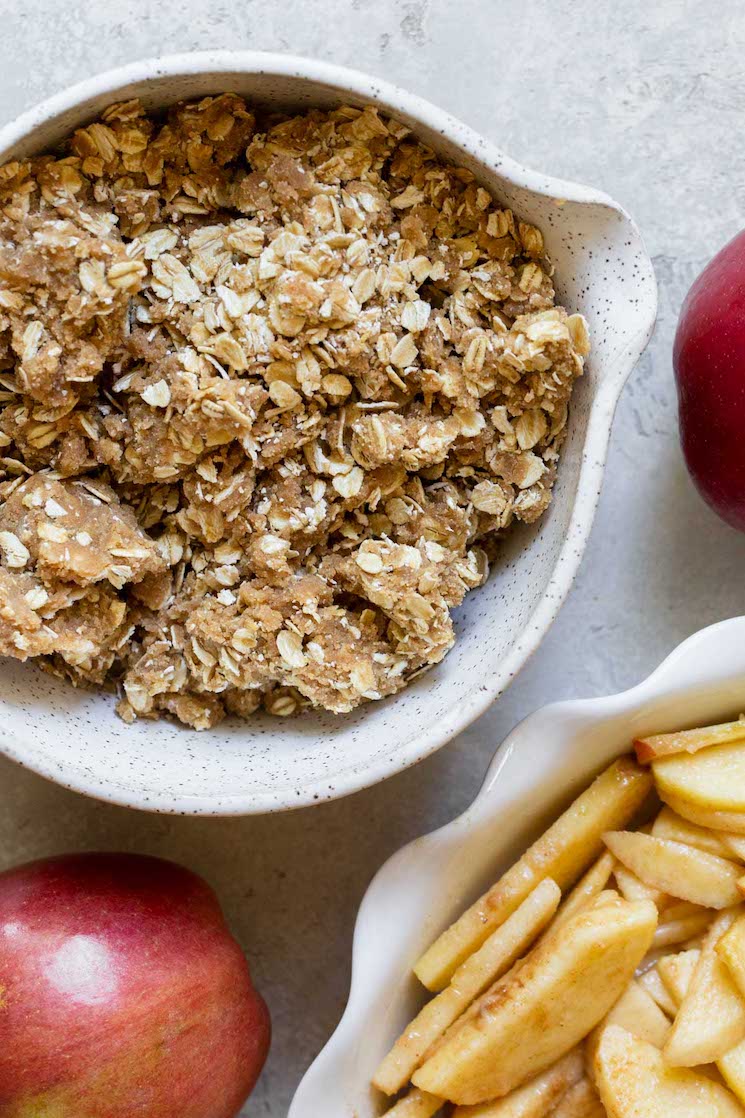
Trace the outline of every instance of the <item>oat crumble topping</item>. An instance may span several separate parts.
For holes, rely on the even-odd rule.
[[[215,725],[228,711],[245,718],[259,707],[286,716],[309,704],[340,713],[403,688],[412,675],[442,658],[454,642],[451,612],[485,578],[497,538],[514,520],[535,521],[549,504],[571,391],[589,348],[584,319],[557,306],[541,233],[499,205],[468,171],[444,164],[397,122],[351,107],[259,120],[241,98],[230,94],[175,106],[163,120],[148,116],[137,101],[113,105],[94,123],[72,135],[62,155],[46,155],[0,168],[0,654],[38,662],[73,682],[117,687],[123,719],[168,715],[199,729]]]

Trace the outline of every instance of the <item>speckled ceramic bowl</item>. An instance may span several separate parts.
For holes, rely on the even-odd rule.
[[[200,734],[162,722],[126,726],[116,718],[110,697],[75,691],[27,665],[5,662],[0,667],[0,746],[11,757],[55,781],[100,798],[143,809],[196,814],[239,814],[282,810],[344,795],[385,778],[433,752],[480,714],[509,683],[547,631],[571,585],[589,533],[598,496],[613,413],[623,384],[648,340],[656,314],[656,290],[652,267],[634,223],[615,202],[595,190],[550,178],[517,165],[486,140],[429,103],[384,82],[319,62],[269,54],[221,52],[184,55],[138,63],[89,79],[48,100],[0,130],[0,161],[49,149],[112,102],[138,96],[152,109],[177,100],[230,90],[280,108],[373,103],[402,120],[443,156],[471,168],[486,187],[543,231],[561,301],[588,317],[594,345],[585,375],[575,392],[561,469],[551,510],[537,528],[512,531],[487,585],[469,596],[457,616],[458,641],[446,660],[398,696],[343,717],[310,714],[287,722],[260,717]]]
[[[643,683],[615,696],[553,703],[535,712],[514,729],[496,753],[478,797],[466,812],[444,827],[407,845],[386,862],[373,880],[360,907],[355,932],[351,991],[346,1010],[337,1030],[302,1079],[287,1118],[373,1118],[386,1110],[383,1096],[368,1084],[385,1053],[424,1003],[423,990],[411,973],[412,965],[431,942],[523,852],[597,773],[629,748],[633,737],[723,721],[740,713],[745,692],[745,616],[712,625],[683,642]]]

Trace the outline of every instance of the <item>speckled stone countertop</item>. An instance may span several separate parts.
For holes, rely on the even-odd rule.
[[[332,1030],[345,1004],[354,914],[366,885],[383,858],[414,836],[447,821],[470,803],[497,744],[518,719],[549,700],[609,693],[638,681],[682,638],[708,623],[745,612],[745,540],[716,520],[695,496],[679,456],[670,352],[677,310],[691,280],[713,251],[745,224],[745,145],[738,144],[745,107],[745,11],[737,0],[721,0],[714,20],[705,0],[632,0],[621,6],[582,0],[533,0],[520,6],[501,0],[228,0],[151,3],[147,0],[0,0],[3,32],[0,74],[2,120],[83,76],[141,57],[196,48],[240,47],[308,54],[377,73],[439,103],[530,166],[603,188],[633,212],[645,235],[660,281],[660,316],[655,339],[624,393],[616,419],[606,480],[593,535],[572,595],[543,645],[508,693],[477,724],[432,759],[388,782],[344,801],[285,816],[219,821],[145,816],[87,801],[0,760],[0,858],[2,865],[71,848],[130,849],[178,858],[206,875],[220,892],[232,924],[252,956],[255,976],[271,1005],[276,1036],[269,1065],[244,1114],[283,1118],[300,1075]]]

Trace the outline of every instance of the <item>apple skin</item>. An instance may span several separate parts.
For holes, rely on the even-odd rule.
[[[724,520],[737,529],[745,532],[745,231],[724,247],[707,266],[691,287],[682,307],[674,345],[673,360],[678,390],[681,439],[685,460],[694,483],[705,500]]]
[[[77,854],[27,864],[0,874],[0,1116],[15,1118],[234,1118],[258,1077],[270,1046],[270,1023],[267,1008],[252,984],[247,962],[228,929],[215,894],[201,878],[182,867],[159,859],[125,854]]]

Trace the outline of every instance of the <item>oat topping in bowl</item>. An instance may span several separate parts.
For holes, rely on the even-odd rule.
[[[549,505],[571,392],[589,347],[585,320],[557,305],[541,233],[500,206],[467,170],[444,164],[403,126],[366,107],[258,119],[241,98],[228,94],[174,107],[163,119],[147,115],[138,101],[114,105],[96,122],[72,135],[63,152],[0,168],[0,654],[38,661],[75,682],[116,687],[122,717],[170,715],[199,729],[214,725],[227,711],[246,717],[259,707],[286,716],[309,704],[340,712],[402,689],[414,673],[440,660],[454,642],[451,612],[484,579],[499,536],[515,520],[534,522]]]

